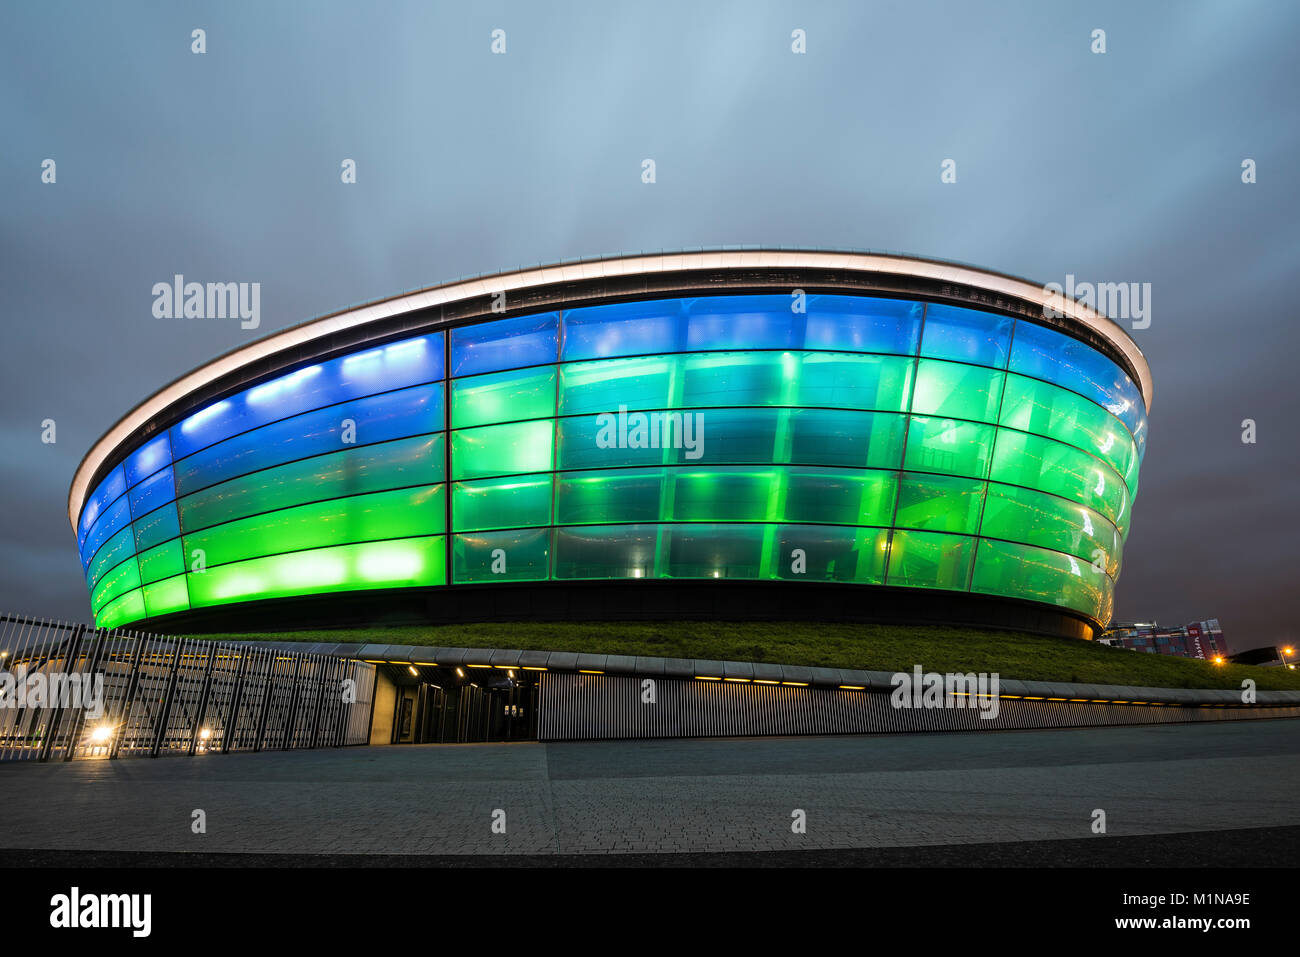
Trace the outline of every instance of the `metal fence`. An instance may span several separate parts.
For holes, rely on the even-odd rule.
[[[341,746],[367,743],[376,672],[374,666],[352,658],[295,652],[249,644],[165,637],[19,616],[0,616],[0,760],[148,756]]]

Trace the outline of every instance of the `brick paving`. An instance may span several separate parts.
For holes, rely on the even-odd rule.
[[[535,855],[774,852],[978,844],[1089,838],[1093,809],[1105,809],[1109,835],[1128,836],[1293,825],[1300,777],[1300,719],[1144,727],[964,734],[393,747],[0,766],[5,813],[0,849],[272,854]],[[206,811],[207,834],[191,833],[191,812]],[[806,811],[807,833],[792,833],[792,810]],[[505,811],[505,834],[492,833],[493,813]]]

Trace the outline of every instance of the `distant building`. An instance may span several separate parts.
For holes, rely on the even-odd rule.
[[[1219,657],[1227,658],[1229,653],[1218,619],[1210,619],[1172,628],[1161,628],[1157,622],[1114,622],[1097,640],[1104,644],[1143,652],[1209,660]]]

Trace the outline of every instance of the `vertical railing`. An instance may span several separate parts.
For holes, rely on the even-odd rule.
[[[367,743],[375,667],[352,659],[194,638],[182,639],[20,616],[0,615],[0,672],[8,673],[0,697],[0,761],[181,755],[339,746]],[[352,700],[343,700],[346,681],[357,690]]]

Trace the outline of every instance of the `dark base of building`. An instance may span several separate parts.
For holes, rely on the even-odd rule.
[[[283,631],[505,621],[637,621],[676,620],[845,622],[987,628],[1092,640],[1100,625],[1059,607],[964,592],[819,583],[694,580],[651,581],[510,583],[351,592],[241,603],[178,613],[132,623],[132,629],[175,634]]]

